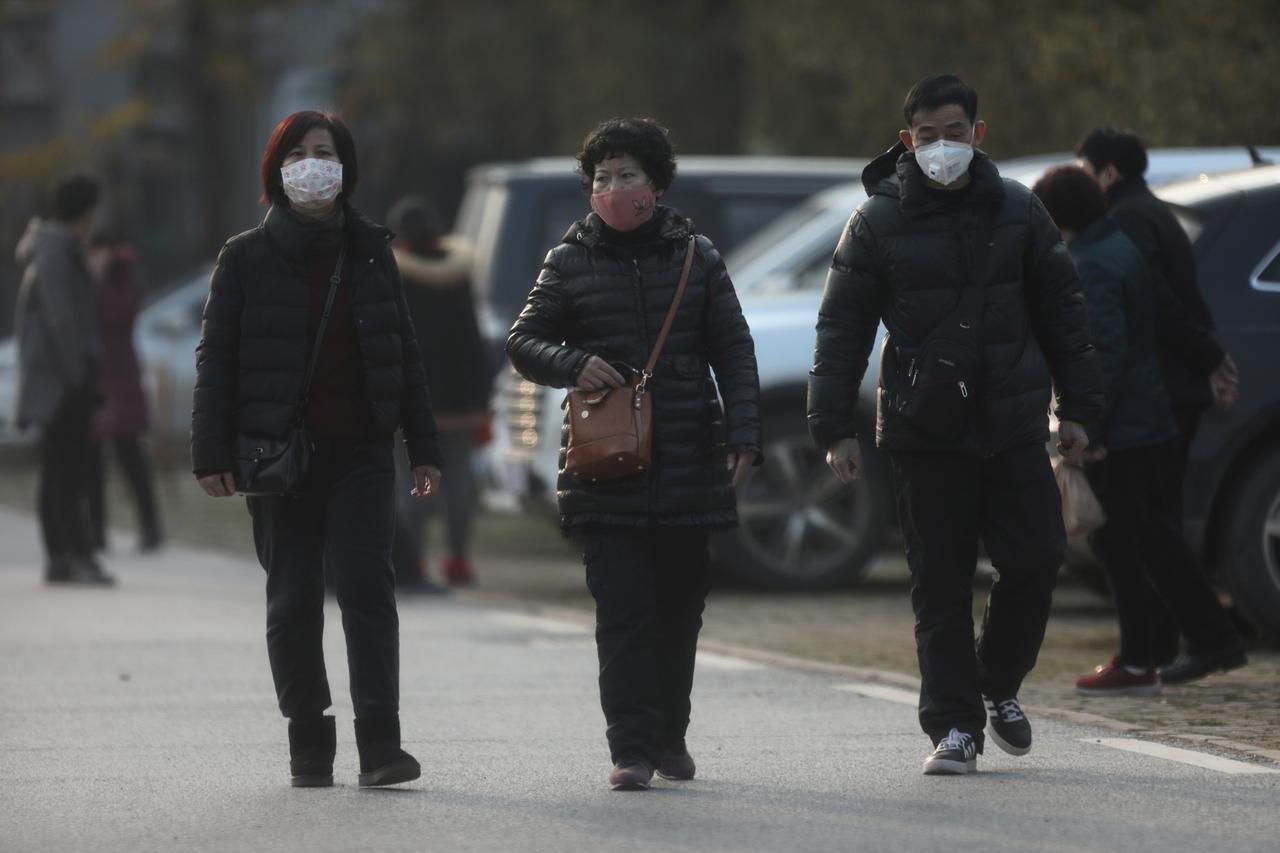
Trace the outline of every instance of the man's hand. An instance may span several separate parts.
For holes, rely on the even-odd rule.
[[[592,355],[588,359],[575,380],[576,388],[587,391],[594,391],[606,388],[617,388],[625,385],[627,381],[618,371],[599,356]]]
[[[727,458],[727,468],[733,472],[732,484],[735,488],[739,485],[749,469],[753,466],[758,456],[757,451],[745,450],[741,452],[729,451]]]
[[[228,471],[197,477],[198,484],[206,494],[216,497],[226,497],[235,495],[235,488],[233,475]]]
[[[1058,429],[1058,439],[1057,448],[1063,457],[1065,464],[1080,467],[1085,463],[1085,452],[1090,444],[1085,429],[1080,424],[1069,421],[1060,421]]]
[[[1238,399],[1239,393],[1239,370],[1230,355],[1226,354],[1221,364],[1210,374],[1209,381],[1215,408],[1222,410],[1230,409]]]
[[[412,471],[415,485],[411,491],[412,496],[420,498],[428,498],[436,494],[443,473],[436,467],[428,465],[414,467]]]
[[[857,438],[843,438],[832,444],[827,453],[826,458],[827,463],[841,482],[847,484],[857,480],[863,475],[863,464],[860,452],[860,447]]]

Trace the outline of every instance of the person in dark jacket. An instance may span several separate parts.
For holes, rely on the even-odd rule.
[[[307,495],[248,496],[257,553],[267,575],[267,646],[280,709],[289,722],[291,785],[302,787],[331,785],[336,736],[333,718],[322,713],[332,704],[322,650],[325,563],[332,568],[346,639],[362,786],[387,785],[418,778],[420,766],[402,747],[399,718],[398,623],[390,556],[394,531],[394,432],[402,427],[418,496],[429,496],[438,489],[440,456],[423,367],[387,229],[371,222],[349,203],[358,176],[353,137],[338,116],[307,110],[282,119],[269,140],[262,162],[263,200],[271,203],[262,225],[228,240],[219,254],[211,280],[197,356],[192,428],[192,468],[203,490],[216,497],[234,494],[233,457],[237,434],[280,438],[298,411],[304,373],[325,309],[332,276],[339,280],[303,414],[316,448]]]
[[[1027,188],[1001,178],[992,161],[978,149],[987,126],[977,119],[977,93],[954,75],[935,75],[916,83],[906,98],[900,142],[863,170],[869,199],[855,210],[835,252],[820,309],[808,397],[809,430],[837,476],[846,483],[862,474],[855,403],[879,322],[889,330],[882,349],[876,440],[890,455],[912,586],[918,656],[922,678],[919,720],[936,747],[923,766],[927,775],[971,772],[984,745],[984,718],[999,747],[1018,756],[1030,751],[1032,731],[1016,697],[1022,681],[1035,665],[1065,544],[1060,498],[1045,447],[1051,388],[1056,388],[1060,447],[1071,463],[1081,465],[1088,440],[1084,427],[1103,413],[1102,382],[1075,270],[1051,219]],[[999,574],[988,601],[981,638],[975,649],[970,600],[980,539]]]
[[[1094,178],[1078,167],[1061,167],[1046,174],[1033,189],[1060,228],[1079,273],[1105,381],[1107,412],[1089,439],[1094,460],[1085,470],[1108,518],[1104,527],[1092,536],[1092,545],[1107,570],[1116,604],[1120,628],[1120,653],[1076,682],[1077,691],[1085,695],[1134,695],[1159,693],[1162,684],[1155,666],[1148,592],[1153,588],[1189,639],[1192,651],[1233,647],[1243,663],[1243,643],[1200,569],[1170,509],[1178,502],[1161,475],[1161,465],[1179,434],[1164,386],[1158,350],[1152,276],[1140,251],[1107,214],[1104,193]]]
[[[133,339],[135,321],[142,301],[142,289],[138,280],[136,254],[127,244],[100,233],[93,239],[89,255],[89,265],[95,281],[98,315],[103,337],[103,365],[101,387],[104,404],[95,415],[90,463],[89,511],[95,540],[99,547],[105,547],[107,516],[105,496],[105,450],[109,444],[129,486],[140,531],[139,550],[146,552],[159,548],[163,539],[156,503],[151,464],[142,439],[148,424],[148,411],[139,362]]]
[[[551,249],[506,345],[512,365],[528,380],[544,385],[593,391],[628,384],[627,373],[646,364],[674,296],[691,238],[696,250],[687,288],[649,387],[653,400],[653,462],[648,470],[626,478],[597,482],[581,480],[566,472],[563,439],[557,493],[562,525],[582,548],[588,586],[596,601],[600,691],[613,767],[608,784],[617,791],[648,788],[654,768],[664,779],[693,779],[695,767],[686,747],[696,643],[710,581],[708,531],[736,525],[735,485],[760,458],[759,384],[753,342],[726,268],[714,245],[676,210],[656,203],[675,177],[676,163],[666,130],[650,119],[613,119],[590,131],[577,158],[593,212],[570,227],[561,243]]]
[[[424,196],[409,196],[397,202],[388,213],[388,224],[398,235],[395,256],[405,282],[406,299],[424,360],[445,468],[451,473],[443,482],[439,500],[428,503],[416,500],[402,487],[397,504],[397,534],[394,554],[399,588],[424,592],[444,591],[429,581],[425,564],[425,526],[429,514],[443,501],[448,550],[442,561],[442,576],[450,585],[468,585],[476,580],[470,550],[477,493],[472,461],[473,449],[484,441],[489,421],[489,401],[493,377],[492,362],[479,329],[471,286],[472,253],[463,238],[446,236],[441,216],[431,201]]]
[[[36,503],[46,557],[45,582],[113,585],[114,580],[93,557],[94,543],[88,512],[90,437],[91,418],[99,403],[103,347],[84,247],[92,227],[100,192],[96,181],[81,174],[59,179],[52,191],[53,220],[33,219],[16,248],[16,261],[25,268],[16,305],[17,376],[16,423],[19,429],[35,428],[40,431],[40,468]]]
[[[1144,178],[1148,161],[1145,146],[1135,134],[1113,128],[1097,128],[1084,137],[1076,151],[1081,167],[1096,178],[1105,191],[1112,219],[1139,249],[1151,270],[1156,310],[1156,325],[1163,378],[1178,429],[1178,440],[1165,445],[1160,471],[1163,483],[1175,499],[1167,508],[1178,531],[1182,531],[1184,483],[1189,456],[1202,416],[1211,405],[1227,410],[1239,396],[1239,375],[1235,363],[1215,339],[1213,318],[1198,288],[1194,252],[1189,237],[1169,208],[1151,192]],[[1196,679],[1237,660],[1235,648],[1201,649],[1180,657],[1178,623],[1156,595],[1150,599],[1154,656],[1165,683],[1179,683]]]

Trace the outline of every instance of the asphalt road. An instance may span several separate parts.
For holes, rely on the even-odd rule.
[[[0,513],[0,851],[363,850],[702,850],[706,851],[985,850],[1277,850],[1280,773],[1277,769],[1115,736],[1113,732],[1037,719],[1035,749],[1021,760],[992,749],[979,759],[980,773],[960,778],[923,777],[919,767],[929,744],[917,729],[911,695],[904,690],[711,655],[701,657],[689,743],[700,768],[697,782],[659,783],[649,793],[611,793],[604,784],[608,761],[595,685],[593,644],[585,627],[528,613],[456,601],[412,599],[402,603],[402,718],[407,746],[425,766],[422,780],[395,789],[359,790],[337,605],[330,604],[327,650],[339,724],[338,786],[328,790],[288,787],[285,725],[275,707],[264,647],[261,570],[239,559],[178,549],[146,558],[120,553],[106,562],[122,581],[116,590],[47,588],[38,580],[40,559],[31,519]]]

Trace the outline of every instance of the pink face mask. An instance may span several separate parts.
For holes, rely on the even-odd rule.
[[[656,202],[656,197],[652,188],[646,185],[637,187],[597,193],[591,196],[591,208],[610,228],[620,232],[630,232],[651,219]]]

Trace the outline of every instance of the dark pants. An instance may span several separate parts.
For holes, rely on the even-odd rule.
[[[468,428],[459,430],[442,430],[438,436],[443,458],[443,469],[446,473],[440,483],[440,494],[431,500],[418,499],[410,494],[413,485],[412,476],[406,467],[397,467],[397,527],[394,560],[397,577],[402,580],[419,580],[424,575],[418,566],[427,546],[425,525],[432,514],[443,510],[447,534],[448,556],[466,560],[469,556],[475,510],[476,488],[472,457],[475,429]]]
[[[705,529],[653,526],[638,528],[604,525],[574,529],[574,538],[583,548],[587,584],[596,602],[596,639],[599,662],[599,685],[612,761],[642,759],[656,766],[666,747],[681,745],[690,721],[690,700],[701,617],[710,585],[709,535]]]
[[[1161,471],[1176,450],[1166,445],[1111,451],[1104,460],[1086,467],[1087,476],[1107,515],[1107,525],[1094,534],[1090,542],[1106,568],[1112,587],[1120,624],[1120,660],[1127,665],[1146,668],[1156,664],[1150,601],[1152,589],[1187,638],[1193,651],[1217,650],[1240,642],[1234,628],[1197,562],[1181,531],[1180,501]]]
[[[138,434],[116,436],[108,441],[94,442],[89,455],[89,487],[88,491],[89,515],[95,544],[105,545],[105,533],[108,517],[105,499],[105,445],[109,443],[123,473],[134,501],[136,516],[144,544],[156,541],[160,534],[150,463]]]
[[[1036,444],[985,458],[951,453],[891,452],[900,520],[911,577],[917,653],[922,678],[919,714],[921,726],[935,743],[954,727],[969,734],[981,745],[986,716],[981,696],[1001,699],[1015,696],[1036,661],[1050,611],[1052,595],[1065,548],[1061,501],[1045,447]],[[988,598],[981,636],[975,648],[971,598],[980,539],[998,575]]]
[[[321,441],[318,448],[311,495],[247,497],[258,557],[267,574],[267,646],[280,709],[287,718],[296,719],[318,716],[332,704],[322,649],[325,563],[332,571],[346,640],[352,702],[357,719],[398,714],[398,620],[390,555],[394,526],[394,466],[391,439],[372,441]]]
[[[88,475],[90,449],[90,420],[94,405],[93,396],[79,391],[67,394],[53,418],[43,432],[40,450],[40,469],[37,488],[37,501],[42,537],[50,561],[74,557],[87,557],[93,553],[93,541],[88,515]]]
[[[1202,415],[1201,408],[1188,409],[1175,409],[1174,413],[1179,432],[1177,438],[1161,446],[1160,470],[1156,473],[1163,481],[1171,503],[1168,508],[1179,535],[1183,532],[1185,481],[1191,446],[1195,439]],[[1147,590],[1147,609],[1149,616],[1152,658],[1157,666],[1172,660],[1179,652],[1180,634],[1177,620],[1153,587]]]

